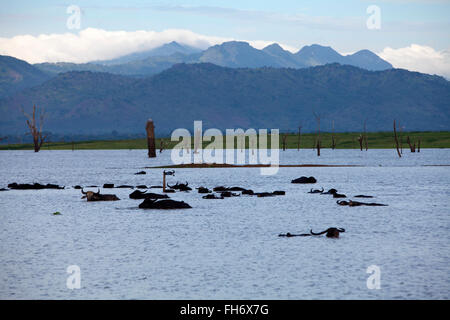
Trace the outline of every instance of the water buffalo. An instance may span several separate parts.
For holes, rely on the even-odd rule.
[[[219,197],[214,194],[208,194],[204,196],[201,198],[206,199],[224,199],[224,196],[222,195]]]
[[[188,191],[193,190],[189,187],[188,186],[188,182],[184,183],[186,184],[181,184],[177,182],[176,184],[172,186],[168,184],[167,184],[171,189],[183,191]]]
[[[242,195],[254,195],[254,191],[250,189],[246,190],[244,190],[242,191]]]
[[[352,207],[357,206],[388,206],[384,204],[374,203],[367,203],[355,201],[350,200],[348,201],[339,201],[338,199],[337,204],[343,206],[348,206]]]
[[[199,187],[197,188],[198,192],[199,193],[204,194],[206,193],[210,193],[211,191],[207,188],[203,187]]]
[[[273,194],[276,195],[285,195],[285,191],[277,190],[278,191],[274,191]]]
[[[103,185],[103,188],[114,188],[114,184],[108,183],[107,183]]]
[[[232,191],[223,191],[225,192],[221,192],[221,196],[224,197],[233,197],[240,196],[240,194],[231,192]]]
[[[326,237],[333,238],[339,238],[339,233],[341,232],[345,232],[345,229],[341,228],[337,228],[333,227],[332,228],[328,228],[328,229],[319,233],[314,233],[311,229],[310,231],[311,235],[321,235],[325,233],[326,233]]]
[[[81,189],[83,188],[79,185],[77,185],[72,187],[75,189]]]
[[[245,188],[239,187],[231,187],[226,189],[228,190],[226,191],[241,191],[241,192],[246,190]]]
[[[283,234],[279,234],[279,237],[295,237],[300,236],[302,237],[307,236],[311,236],[311,234],[292,234],[288,232],[289,233]]]
[[[324,192],[324,190],[322,186],[321,190],[317,189],[312,189],[312,187],[308,193],[315,194],[320,193],[320,194]]]
[[[337,191],[337,190],[333,188],[331,189],[330,189],[326,192],[322,192],[322,195],[326,195],[330,194],[332,195],[338,192]]]
[[[258,196],[256,197],[271,197],[276,195],[270,192],[261,192],[259,193],[253,193]]]
[[[8,188],[12,189],[21,190],[31,190],[50,189],[64,189],[64,187],[53,184],[49,184],[43,185],[38,183],[30,184],[24,184],[10,183],[12,184],[8,184]]]
[[[85,195],[81,198],[83,199],[86,198],[88,202],[89,201],[115,201],[120,200],[116,195],[112,194],[100,194],[100,190],[98,190],[98,192],[89,191],[85,192],[83,191],[85,190],[81,189],[82,194]]]
[[[218,192],[228,191],[228,188],[227,188],[223,186],[218,186],[220,187],[215,187],[214,186],[213,191]]]
[[[317,182],[317,180],[313,177],[308,177],[302,176],[302,177],[292,180],[291,183],[304,184],[312,184]]]
[[[167,195],[163,194],[147,193],[146,191],[144,192],[137,190],[136,190],[130,194],[129,197],[129,198],[134,199],[165,199],[169,198]]]
[[[145,199],[139,206],[139,208],[146,209],[185,209],[192,208],[191,206],[183,201],[176,201],[171,199],[155,200],[149,199]]]
[[[337,193],[334,193],[333,196],[333,198],[346,198],[346,195]]]

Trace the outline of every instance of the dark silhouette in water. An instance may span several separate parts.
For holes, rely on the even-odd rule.
[[[179,183],[177,182],[176,184],[171,186],[172,185],[167,184],[168,187],[175,190],[186,191],[188,191],[193,190],[188,186],[188,182],[184,183],[186,184]]]
[[[321,235],[325,233],[326,233],[326,237],[333,238],[339,238],[339,234],[342,232],[345,232],[345,229],[341,228],[339,228],[331,227],[326,230],[319,233],[314,233],[311,229],[310,231],[311,235]]]
[[[136,173],[134,174],[136,175],[144,175],[147,173],[144,171],[140,171]]]
[[[338,192],[337,191],[337,190],[333,188],[331,189],[330,189],[326,192],[322,192],[323,195],[328,195],[328,194],[332,195]]]
[[[209,188],[204,187],[198,187],[198,189],[197,187],[198,193],[203,194],[212,192],[208,189]]]
[[[100,194],[100,190],[97,191],[99,192],[88,191],[86,192],[85,193],[83,189],[81,191],[84,196],[83,195],[82,199],[86,197],[87,201],[115,201],[120,200],[116,195],[110,194]]]
[[[108,183],[107,183],[103,185],[103,188],[114,188],[114,184]]]
[[[346,198],[346,195],[342,194],[340,194],[336,192],[336,193],[333,194],[333,198]]]
[[[10,183],[12,184],[8,184],[8,188],[16,190],[31,190],[50,189],[64,189],[64,186],[60,186],[53,184],[49,184],[43,185],[38,183],[30,184],[24,184]]]
[[[313,177],[308,177],[302,176],[302,177],[292,180],[291,183],[304,184],[315,183],[318,181]]]
[[[363,195],[357,195],[353,197],[357,198],[373,198],[373,196]]]
[[[279,237],[296,237],[301,236],[299,237],[311,236],[311,234],[292,234],[288,232],[289,233],[283,234],[279,234]]]
[[[169,198],[167,195],[163,194],[147,193],[146,191],[144,192],[137,190],[136,190],[130,194],[129,197],[129,198],[134,199],[165,199]]]
[[[240,194],[231,192],[229,191],[223,191],[225,192],[221,192],[221,196],[224,197],[235,197],[240,196]]]
[[[338,205],[345,206],[351,206],[349,207],[358,206],[387,206],[386,204],[372,203],[367,203],[355,201],[350,200],[348,201],[341,200],[340,202],[338,199],[337,203]]]
[[[308,193],[315,194],[320,193],[320,194],[324,192],[324,190],[322,186],[321,190],[317,189],[312,189],[312,187]]]
[[[222,195],[219,197],[214,194],[208,194],[204,196],[201,198],[206,199],[224,199],[224,196]]]
[[[185,209],[192,208],[191,206],[183,201],[178,201],[170,199],[156,200],[149,199],[145,199],[139,206],[139,208],[148,209]]]
[[[339,238],[339,233],[341,232],[345,232],[345,229],[341,228],[339,228],[331,227],[326,230],[319,233],[314,233],[311,229],[309,234],[292,234],[288,232],[289,233],[283,234],[279,234],[279,237],[297,237],[316,236],[321,235],[325,233],[326,233],[326,237],[333,238]]]

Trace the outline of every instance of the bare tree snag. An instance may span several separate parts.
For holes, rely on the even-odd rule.
[[[33,112],[31,116],[29,115],[22,109],[23,114],[28,118],[27,120],[27,124],[30,130],[31,135],[33,140],[34,148],[34,152],[39,152],[43,144],[47,137],[43,136],[43,132],[42,132],[45,114],[42,110],[39,114],[39,124],[37,124],[36,117],[37,109],[35,104],[33,107]]]
[[[364,135],[363,137],[366,151],[368,151],[368,140],[366,128],[366,120],[364,120]]]
[[[418,141],[418,151],[416,152],[420,153],[420,150],[421,140],[419,136]]]
[[[416,144],[414,143],[412,144],[409,136],[407,136],[407,142],[409,146],[411,152],[414,153],[416,148]]]
[[[301,130],[302,126],[299,126],[298,129],[298,143],[297,148],[298,152],[300,150],[301,138]]]
[[[399,128],[400,130],[399,140],[400,146],[400,151],[402,155],[403,153],[403,138],[402,140],[403,127],[400,126]]]
[[[360,151],[363,151],[363,144],[364,138],[362,134],[361,133],[357,139],[359,143],[360,149]]]
[[[286,133],[282,135],[282,146],[284,152],[286,149],[286,143],[287,135]]]
[[[393,124],[394,132],[394,138],[397,152],[399,157],[401,158],[401,153],[399,149],[399,143],[397,135],[396,127],[396,123],[394,119],[394,126]]]
[[[147,121],[146,128],[147,136],[148,152],[148,156],[149,158],[153,158],[156,157],[155,144],[154,126],[152,118]]]
[[[317,123],[318,129],[316,145],[317,151],[317,156],[320,156],[321,141],[320,130],[320,116],[314,112],[314,115],[316,119]]]
[[[331,142],[331,147],[333,151],[336,147],[336,138],[334,134],[334,119],[332,122],[332,133],[331,137],[332,141]]]

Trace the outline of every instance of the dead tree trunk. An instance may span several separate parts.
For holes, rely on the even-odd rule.
[[[334,119],[332,122],[332,126],[331,145],[332,150],[334,150],[336,147],[336,138],[334,134]]]
[[[420,153],[420,150],[421,140],[419,136],[418,143],[418,151],[416,152]]]
[[[282,139],[282,146],[284,152],[286,149],[286,144],[287,134],[283,134]]]
[[[400,131],[399,139],[400,147],[400,151],[402,155],[403,153],[403,143],[402,136],[403,130],[402,132],[402,127],[399,127]]]
[[[399,157],[401,158],[401,153],[399,149],[399,143],[397,135],[396,127],[396,123],[394,119],[394,126],[393,124],[394,132],[394,138],[397,152]]]
[[[162,139],[161,137],[160,142],[160,148],[159,152],[162,153],[163,149],[164,151],[165,145],[164,139]]]
[[[44,118],[45,114],[41,110],[39,117],[39,124],[37,124],[36,117],[36,107],[34,104],[33,109],[33,111],[32,116],[29,115],[22,110],[22,111],[27,118],[27,124],[30,130],[31,135],[33,140],[34,150],[35,152],[39,152],[46,138],[43,134],[42,130],[43,128]]]
[[[147,136],[148,152],[148,156],[149,158],[153,158],[156,157],[155,144],[154,126],[152,118],[147,121],[146,128]]]
[[[407,136],[407,142],[409,146],[411,152],[414,153],[415,151],[415,147],[416,149],[415,143],[411,144],[411,141],[409,136]]]
[[[301,136],[301,128],[303,127],[299,126],[298,131],[298,145],[297,147],[298,151],[300,150]]]
[[[366,151],[368,151],[368,140],[366,128],[366,119],[364,122],[364,137],[363,135],[365,147]]]
[[[364,139],[362,134],[360,134],[360,135],[357,139],[359,143],[360,147],[360,151],[363,151],[363,143]]]
[[[317,121],[318,131],[316,144],[317,152],[317,156],[320,156],[321,141],[320,130],[320,116],[315,113],[314,114],[314,115]]]

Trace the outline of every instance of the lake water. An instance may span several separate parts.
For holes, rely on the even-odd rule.
[[[102,191],[116,194],[122,200],[114,202],[86,202],[74,185],[132,184],[162,185],[162,169],[146,169],[148,175],[133,175],[144,167],[170,163],[170,152],[165,151],[155,159],[147,159],[145,150],[89,151],[0,151],[0,189],[11,182],[28,183],[53,183],[71,187],[64,190],[13,190],[0,192],[0,299],[316,299],[450,299],[450,166],[450,149],[423,149],[421,153],[405,152],[400,160],[394,150],[323,150],[319,159],[312,150],[280,152],[282,164],[356,164],[364,167],[281,168],[276,175],[262,176],[258,168],[206,169],[177,169],[174,177],[168,176],[168,183],[188,181],[191,187],[240,186],[258,191],[286,190],[286,196],[263,198],[245,196],[216,200],[205,200],[195,191],[170,194],[171,198],[188,202],[194,209],[171,211],[143,210],[137,208],[141,200],[130,200],[128,189],[108,189]],[[307,193],[312,185],[290,184],[291,180],[301,176],[315,176],[319,182],[311,187],[335,188],[349,196],[360,194],[375,195],[370,201],[385,203],[387,207],[341,207],[330,196]],[[279,238],[278,233],[301,233],[326,230],[329,226],[346,228],[339,239],[312,237]],[[81,271],[81,288],[72,290],[66,287],[68,265],[78,265]],[[370,275],[366,271],[371,264],[380,267],[380,289],[368,289],[366,282]],[[54,211],[60,211],[63,215],[53,216]]]

